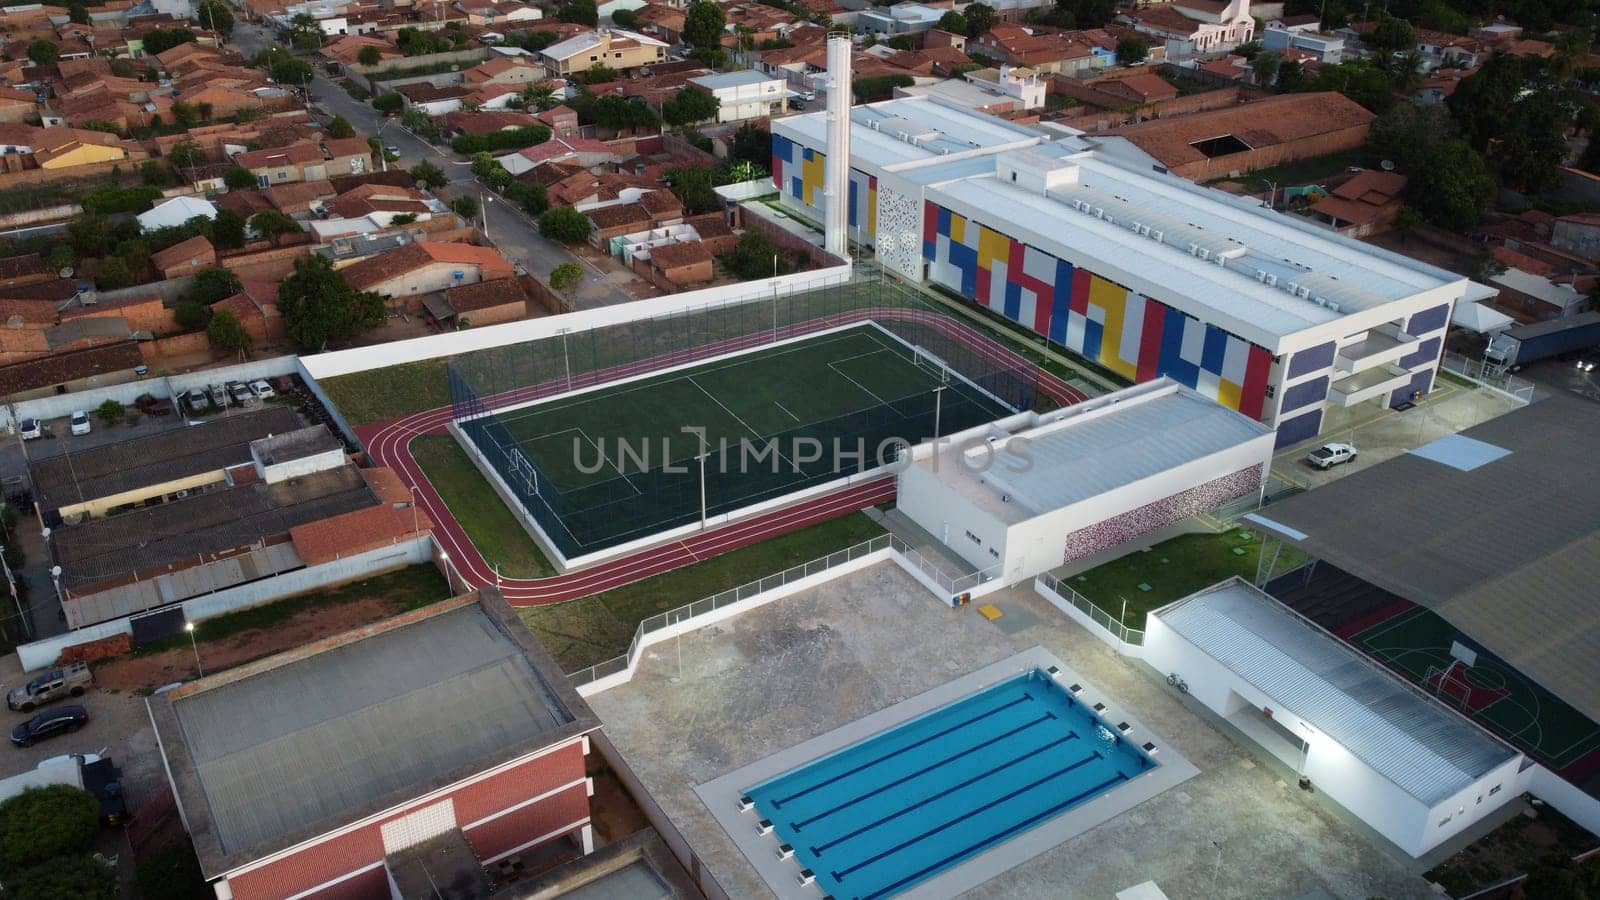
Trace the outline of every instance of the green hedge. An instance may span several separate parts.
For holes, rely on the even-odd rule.
[[[451,142],[452,149],[464,155],[505,150],[515,150],[537,145],[549,140],[552,131],[545,125],[530,125],[481,135],[459,134]]]

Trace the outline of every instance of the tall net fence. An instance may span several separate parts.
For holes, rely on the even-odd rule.
[[[873,469],[895,458],[899,446],[972,427],[1007,413],[1034,408],[1040,398],[1038,368],[911,291],[893,284],[854,283],[811,293],[688,310],[678,314],[570,333],[452,360],[448,368],[456,424],[565,556],[581,555]],[[674,437],[671,456],[627,469],[613,464],[612,475],[570,485],[554,481],[512,429],[513,408],[535,400],[855,324],[871,323],[896,337],[883,345],[928,374],[909,394],[883,398],[868,407],[762,435],[758,441],[710,442],[703,446],[686,434]],[[575,442],[572,451],[579,460],[589,451]]]

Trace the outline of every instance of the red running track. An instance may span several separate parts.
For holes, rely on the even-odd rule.
[[[459,576],[473,588],[497,584],[511,605],[528,606],[560,602],[610,589],[892,499],[896,490],[893,476],[876,478],[788,506],[678,539],[614,560],[564,574],[534,579],[498,578],[440,498],[409,451],[412,438],[425,434],[444,434],[454,410],[443,407],[357,428],[371,461],[394,469],[412,488],[418,500],[435,523],[433,532]],[[484,402],[485,409],[526,401],[773,342],[773,336],[765,333],[737,338],[575,377],[570,387],[564,378],[493,395]],[[780,340],[875,317],[911,319],[931,324],[987,359],[1010,368],[1036,365],[962,322],[919,310],[886,309],[853,311],[777,330]],[[1040,389],[1065,405],[1088,397],[1049,372],[1039,370]]]

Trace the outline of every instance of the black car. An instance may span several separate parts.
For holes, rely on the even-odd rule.
[[[130,817],[120,783],[120,773],[111,760],[102,758],[92,763],[83,764],[81,768],[83,787],[98,799],[101,824],[112,827],[124,825]]]
[[[74,705],[61,706],[40,714],[15,727],[11,734],[11,742],[20,747],[28,746],[37,741],[63,733],[74,732],[88,722],[88,714],[82,705]]]

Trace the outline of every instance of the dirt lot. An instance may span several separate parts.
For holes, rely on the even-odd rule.
[[[269,629],[254,629],[198,645],[200,661],[206,672],[217,672],[278,652],[300,646],[318,638],[359,627],[399,612],[393,602],[384,598],[370,597],[348,603],[306,610]],[[137,654],[103,662],[95,667],[96,683],[103,688],[126,691],[151,690],[172,682],[193,678],[196,673],[196,649],[186,645],[150,654]]]

